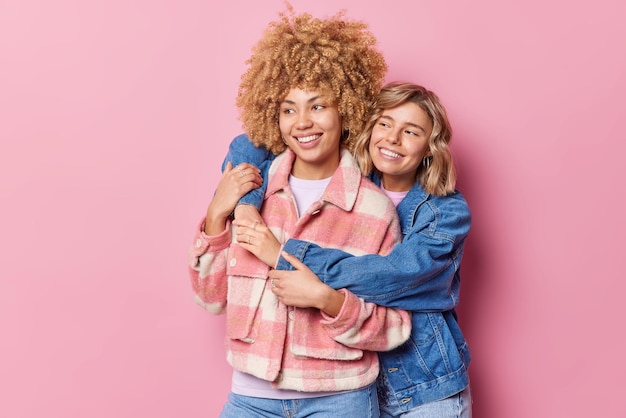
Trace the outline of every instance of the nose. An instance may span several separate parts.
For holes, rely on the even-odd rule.
[[[387,142],[394,144],[395,144],[399,143],[400,139],[399,140],[400,136],[398,131],[391,129],[387,134],[385,138]]]
[[[307,112],[300,112],[297,117],[296,126],[299,129],[305,129],[311,126],[312,122],[310,116]]]

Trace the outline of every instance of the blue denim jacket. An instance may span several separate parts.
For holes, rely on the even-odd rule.
[[[397,402],[406,411],[422,404],[450,396],[463,390],[469,383],[468,367],[470,362],[470,355],[467,343],[458,324],[455,309],[459,302],[460,282],[460,267],[465,241],[470,229],[471,215],[465,199],[459,192],[443,197],[431,196],[416,183],[397,208],[401,224],[403,239],[387,256],[367,255],[356,257],[339,250],[323,248],[305,241],[289,240],[284,247],[285,251],[299,258],[327,284],[335,289],[346,288],[367,301],[411,311],[413,331],[409,340],[399,348],[388,352],[380,352],[381,370],[379,389],[383,401]],[[266,159],[274,158],[266,150],[252,146],[245,135],[240,135],[232,141],[227,158],[235,164],[246,161],[264,167]],[[239,202],[260,206],[264,191],[257,189],[256,194],[247,195]],[[292,266],[281,257],[276,269],[293,270]],[[372,179],[380,185],[380,179],[374,175]]]

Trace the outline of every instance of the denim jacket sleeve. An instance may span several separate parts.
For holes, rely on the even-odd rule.
[[[222,172],[229,160],[234,167],[241,163],[246,162],[254,165],[260,169],[264,181],[260,187],[249,192],[241,198],[238,204],[250,204],[260,210],[266,188],[267,178],[267,172],[270,164],[275,156],[270,151],[263,147],[257,147],[251,142],[246,134],[240,134],[231,141],[228,152],[222,164]]]
[[[419,312],[447,311],[457,306],[460,289],[460,275],[459,270],[466,238],[469,232],[471,221],[470,211],[463,197],[459,194],[448,197],[425,199],[406,216],[401,222],[410,224],[403,225],[403,240],[386,256],[369,254],[357,257],[339,250],[322,248],[306,241],[288,240],[283,249],[301,260],[327,284],[336,289],[345,288],[367,301],[386,306]],[[292,270],[292,266],[280,256],[277,269]]]

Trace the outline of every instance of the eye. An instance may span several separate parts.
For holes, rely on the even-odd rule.
[[[390,126],[387,122],[383,121],[379,121],[378,125],[384,128],[390,128]]]
[[[294,113],[294,110],[290,108],[284,108],[280,111],[285,114],[290,114]]]
[[[325,108],[325,106],[320,104],[317,104],[313,106],[313,110],[321,110]]]

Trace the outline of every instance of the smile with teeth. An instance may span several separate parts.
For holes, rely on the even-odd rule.
[[[391,151],[387,149],[381,148],[379,150],[382,155],[393,158],[401,158],[402,156],[402,155]]]
[[[296,138],[296,140],[300,143],[307,143],[315,140],[319,138],[321,136],[317,134],[313,135],[311,135],[303,137]]]

